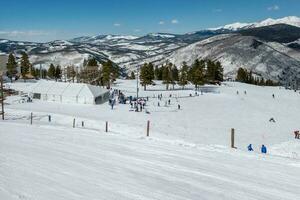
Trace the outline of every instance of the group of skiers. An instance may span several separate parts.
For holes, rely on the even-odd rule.
[[[262,143],[261,149],[261,153],[266,154],[267,152],[267,147],[263,144]],[[253,146],[252,148],[252,144],[249,144],[247,148],[248,148],[248,151],[254,151]]]

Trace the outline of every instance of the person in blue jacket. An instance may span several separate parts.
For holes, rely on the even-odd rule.
[[[252,144],[249,144],[247,148],[248,148],[248,151],[253,151]]]
[[[261,149],[261,153],[267,154],[265,153],[267,153],[267,149],[265,145],[262,145]]]

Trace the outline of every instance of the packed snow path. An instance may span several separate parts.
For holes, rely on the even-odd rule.
[[[0,122],[0,199],[24,199],[28,200],[37,199],[41,200],[92,199],[162,199],[166,200],[185,199],[270,199],[274,200],[279,199],[298,199],[300,195],[300,164],[298,160],[246,152],[211,145],[207,146],[182,144],[171,144],[164,141],[144,137],[134,138],[121,135],[87,130],[41,125],[27,125],[8,122]]]

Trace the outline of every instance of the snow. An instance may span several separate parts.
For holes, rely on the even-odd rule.
[[[30,103],[19,103],[18,96],[9,97],[6,101],[6,121],[0,121],[0,199],[144,199],[290,199],[297,199],[300,194],[300,141],[294,139],[293,131],[299,129],[300,107],[300,93],[278,87],[262,87],[226,81],[216,92],[196,96],[192,86],[188,85],[185,90],[181,90],[176,85],[175,90],[165,91],[161,82],[157,81],[155,86],[149,86],[147,91],[140,90],[139,96],[150,97],[146,107],[150,114],[143,112],[131,112],[129,105],[117,104],[113,111],[107,104],[99,105],[84,105],[37,101]],[[120,89],[127,95],[135,95],[136,80],[117,80],[113,88]],[[237,149],[229,149],[230,128],[235,128]],[[269,150],[267,155],[259,154],[260,144],[265,144]],[[13,83],[11,87],[21,89],[27,87],[30,83]],[[146,137],[146,121],[150,119],[150,137]],[[158,100],[154,95],[163,94],[160,108],[157,106]],[[246,152],[246,145],[253,143],[254,152]],[[105,121],[109,121],[109,133],[104,132]],[[30,125],[29,115],[33,112],[33,125]],[[76,118],[76,127],[72,128],[73,118]],[[163,105],[170,97],[171,105]],[[268,122],[271,117],[275,119],[275,123]],[[48,115],[52,116],[52,121],[48,123]],[[176,109],[179,103],[182,110]],[[81,127],[82,120],[86,126]],[[275,93],[275,100],[271,97]]]
[[[238,22],[215,28],[211,28],[208,30],[213,30],[224,29],[233,30],[235,31],[239,29],[248,28],[260,27],[273,25],[278,24],[286,24],[294,26],[300,27],[300,18],[296,16],[287,16],[289,17],[278,18],[280,19],[275,19],[269,18],[259,22],[247,23],[242,23]]]
[[[150,33],[152,34],[148,34],[151,36],[165,38],[171,38],[176,37],[174,35],[165,33]]]

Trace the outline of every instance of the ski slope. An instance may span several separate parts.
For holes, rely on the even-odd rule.
[[[107,105],[63,104],[36,100],[32,103],[20,103],[19,97],[9,97],[6,102],[6,120],[0,122],[0,199],[173,199],[297,199],[300,194],[300,141],[294,139],[293,131],[299,128],[298,120],[300,116],[300,93],[277,87],[261,87],[238,83],[227,82],[218,88],[217,92],[195,96],[191,85],[185,90],[164,91],[165,86],[158,82],[156,86],[150,86],[147,91],[140,90],[139,96],[150,97],[146,108],[150,113],[130,111],[130,105],[117,105],[113,110]],[[136,81],[118,80],[114,88],[121,89],[127,95],[135,95]],[[236,128],[236,149],[230,149],[230,128]],[[33,83],[16,83],[8,86],[14,88],[26,87]],[[264,143],[268,149],[268,155],[259,154],[259,148]],[[146,137],[146,123],[150,119],[150,137]],[[247,152],[246,148],[249,143],[253,144],[255,152]],[[159,108],[157,94],[164,94]],[[109,121],[109,132],[105,132],[105,121]],[[33,125],[30,125],[30,115],[33,111]],[[171,99],[171,105],[164,106],[167,99]],[[73,118],[76,118],[76,127],[72,128]],[[269,122],[270,117],[275,119],[275,123]],[[48,122],[48,115],[51,115],[52,122]],[[177,109],[177,104],[181,104],[181,110]]]

